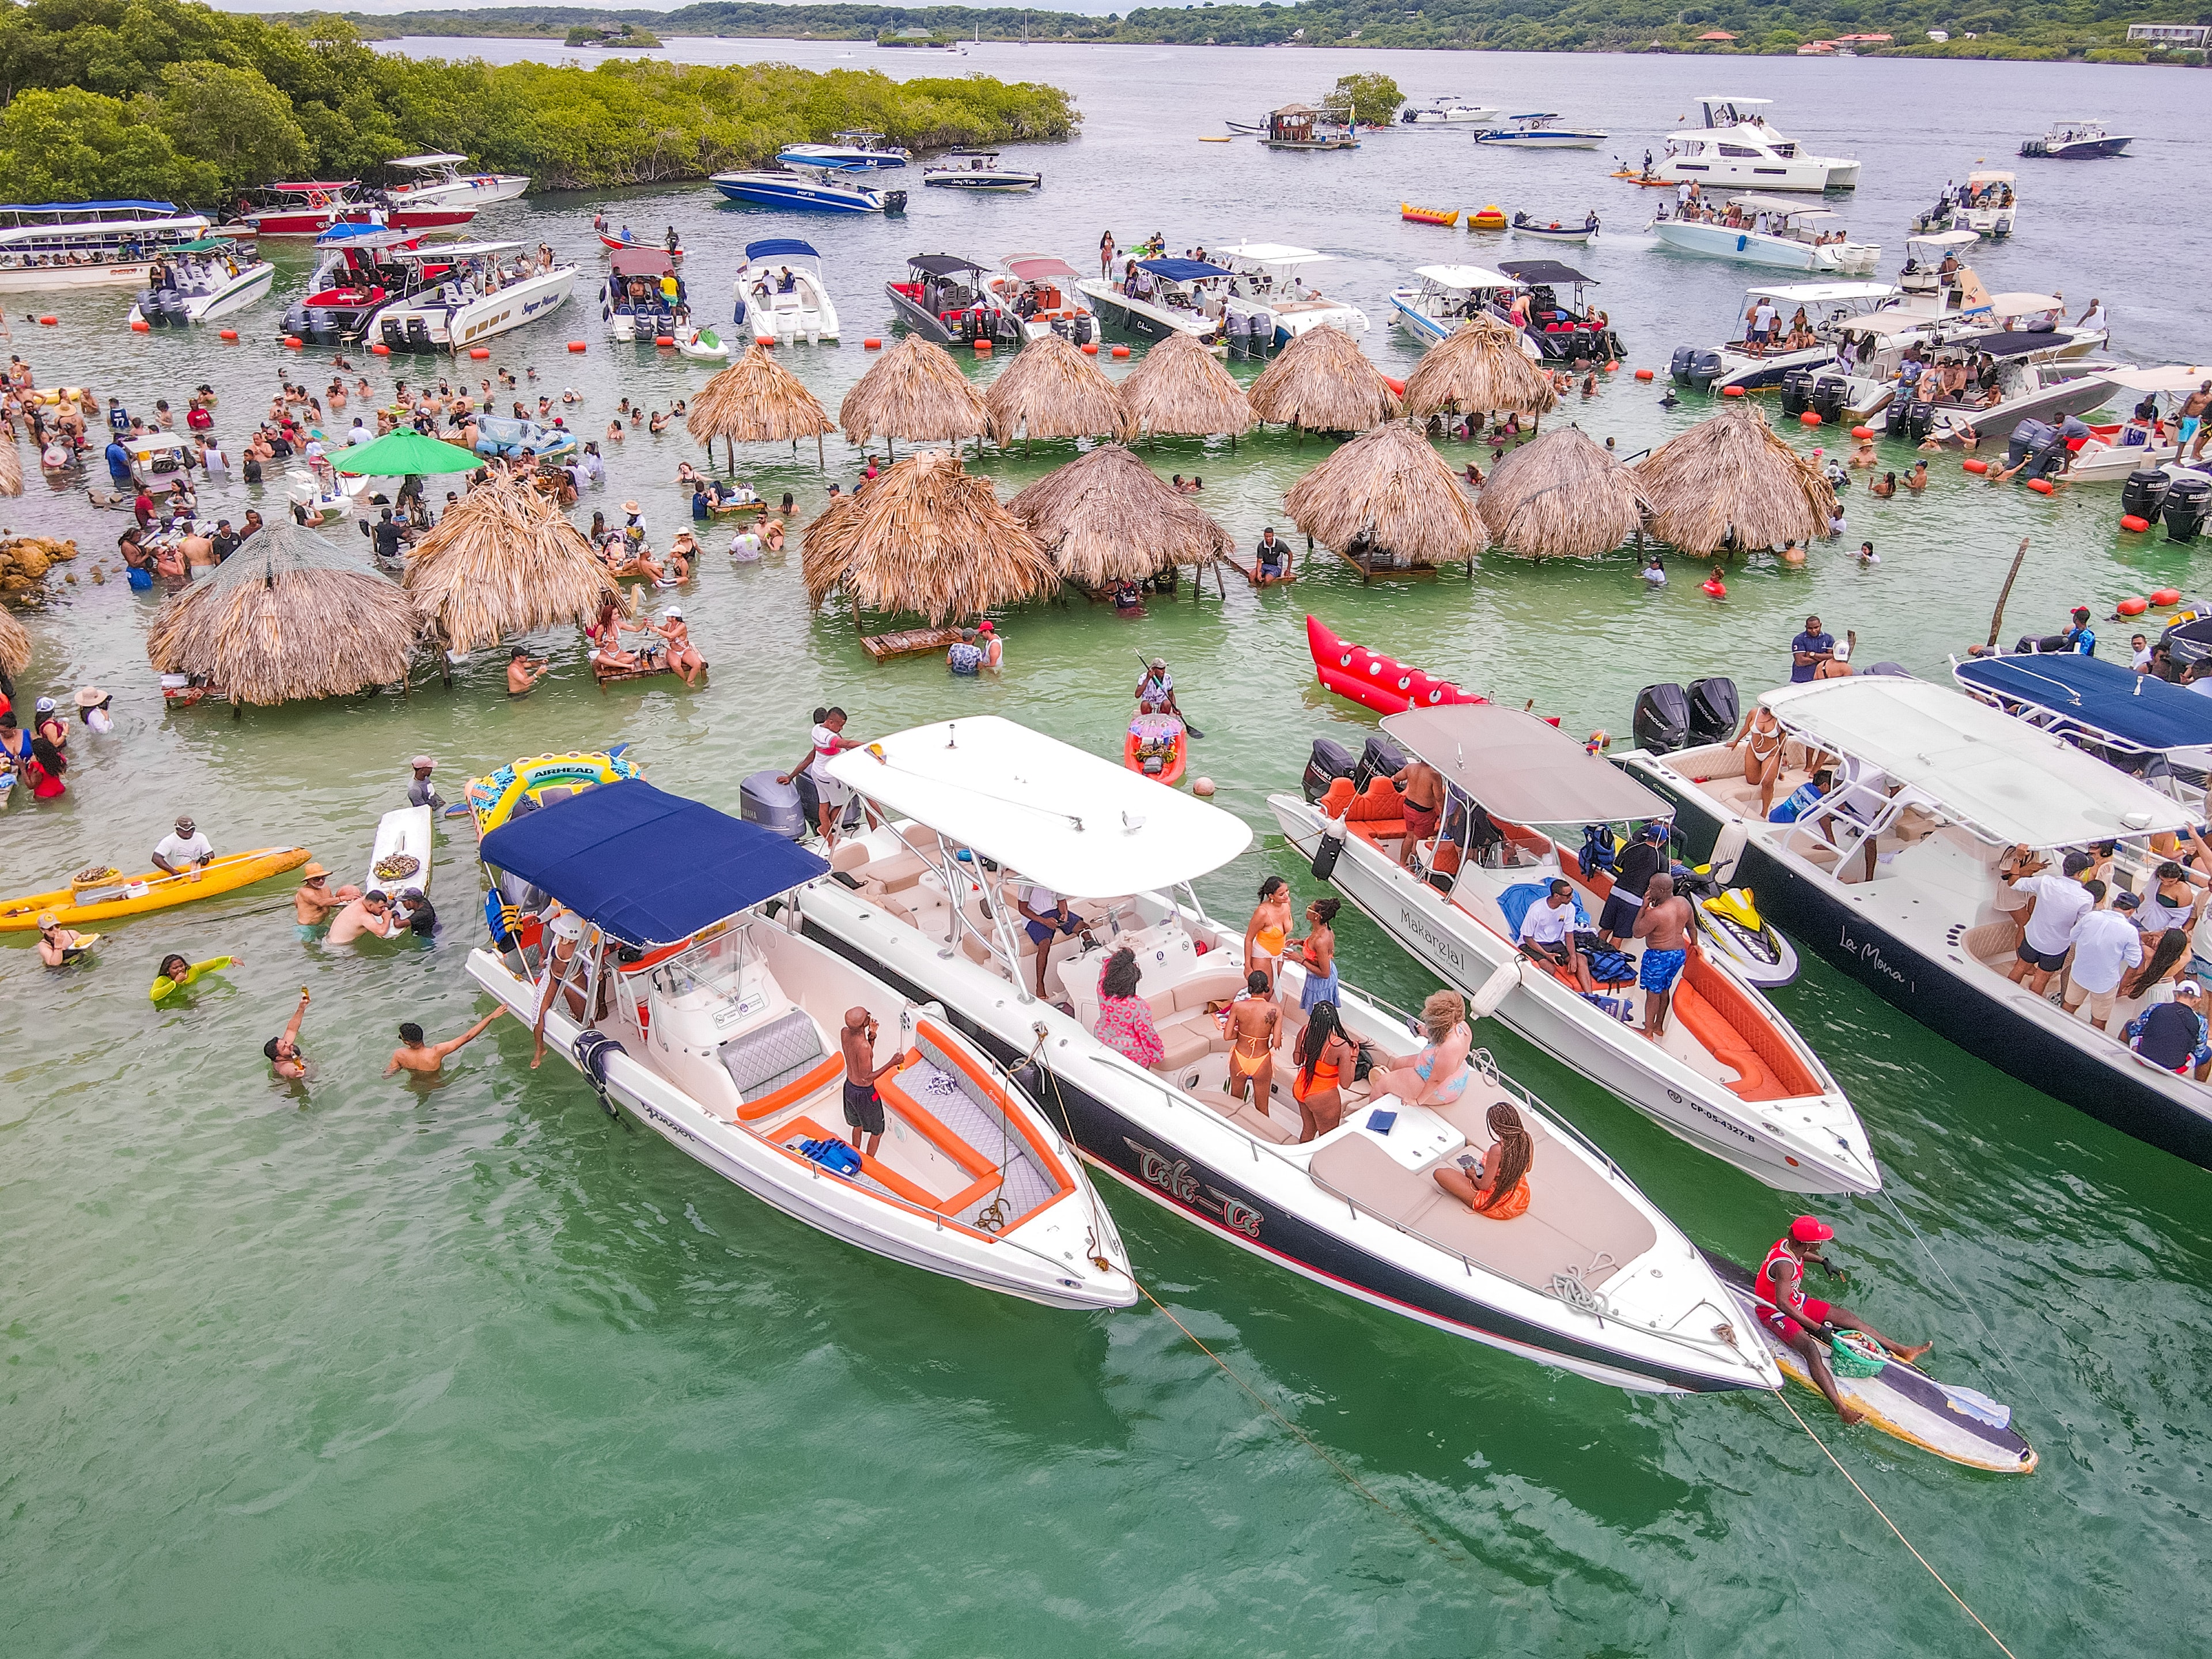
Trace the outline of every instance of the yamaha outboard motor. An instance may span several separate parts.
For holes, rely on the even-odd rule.
[[[1734,735],[1740,714],[1739,691],[1734,681],[1723,677],[1711,677],[1692,681],[1687,688],[1688,731],[1692,744],[1724,743]]]
[[[1645,687],[1637,697],[1632,716],[1632,730],[1639,745],[1654,753],[1665,753],[1685,746],[1688,741],[1691,720],[1689,701],[1680,684],[1663,683]]]
[[[905,190],[887,190],[883,191],[884,211],[887,214],[902,214],[907,205],[908,193]]]
[[[2162,468],[2139,468],[2130,474],[2124,483],[2120,503],[2122,516],[2136,516],[2148,521],[2159,519],[2172,479]]]
[[[1935,409],[1930,402],[1915,400],[1911,406],[1905,435],[1915,443],[1925,441],[1932,429],[1935,418]]]
[[[1692,385],[1700,391],[1709,391],[1723,373],[1723,368],[1720,352],[1709,348],[1697,350],[1691,360],[1689,380]]]
[[[1811,410],[1824,423],[1835,424],[1841,419],[1848,391],[1847,382],[1842,375],[1820,375],[1814,383],[1811,394]]]
[[[409,350],[420,353],[427,353],[434,349],[434,343],[430,335],[427,322],[420,316],[410,316],[406,322],[405,343]]]
[[[1349,750],[1327,738],[1314,741],[1312,750],[1302,778],[1302,792],[1309,804],[1318,800],[1335,780],[1352,776],[1356,763]]]
[[[1690,377],[1690,368],[1697,349],[1688,345],[1681,345],[1674,349],[1669,366],[1670,378],[1679,383],[1688,383]]]
[[[1405,754],[1386,738],[1374,734],[1367,738],[1358,764],[1352,775],[1355,793],[1364,793],[1370,781],[1376,776],[1392,777],[1407,764]]]
[[[1893,396],[1884,412],[1883,429],[1886,434],[1893,437],[1903,437],[1909,432],[1914,404],[1909,394],[1899,393]]]
[[[1801,416],[1811,407],[1815,372],[1808,368],[1788,370],[1782,378],[1780,391],[1780,410],[1784,416],[1792,419]]]
[[[795,842],[802,838],[808,829],[796,785],[778,782],[782,775],[772,769],[746,776],[740,785],[741,817]]]
[[[2166,492],[2162,510],[2168,543],[2186,544],[2194,541],[2206,521],[2209,495],[2212,495],[2212,482],[2198,475],[2174,478]]]
[[[307,308],[303,301],[296,301],[284,313],[281,331],[294,336],[303,335],[307,326]]]

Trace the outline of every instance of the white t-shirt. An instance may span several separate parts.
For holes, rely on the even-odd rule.
[[[2124,914],[2092,909],[2081,917],[2074,930],[2075,952],[2069,972],[2074,983],[2098,995],[2117,989],[2126,969],[2142,965],[2144,957],[2141,934]]]
[[[1555,908],[1547,898],[1532,902],[1523,916],[1517,937],[1520,941],[1554,945],[1564,940],[1573,922],[1574,912],[1571,899],[1566,906]]]
[[[1756,331],[1765,333],[1772,331],[1779,320],[1778,311],[1770,304],[1761,304],[1753,314],[1753,326]]]
[[[2196,695],[2205,696],[2212,696],[2212,675],[2207,675],[2191,682],[2186,689]]]
[[[2021,879],[2014,884],[2014,890],[2032,894],[2036,902],[2025,931],[2025,943],[2040,955],[2055,956],[2064,954],[2071,944],[2076,926],[2094,902],[2079,880],[2054,872]]]
[[[2153,656],[2153,648],[2148,645],[2133,652],[2131,655],[2131,667],[2139,673],[2147,671],[2151,665]]]
[[[155,855],[167,863],[173,868],[180,870],[210,855],[213,850],[211,842],[197,830],[189,840],[173,833],[163,839],[155,849]]]
[[[1049,886],[1033,885],[1024,888],[1022,902],[1030,910],[1040,915],[1052,915],[1060,902],[1060,896]]]

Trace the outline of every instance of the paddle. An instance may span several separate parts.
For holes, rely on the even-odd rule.
[[[1183,722],[1188,735],[1194,739],[1202,739],[1206,735],[1186,714],[1180,710],[1179,704],[1176,712]],[[1148,675],[1151,670],[1151,660],[1139,652],[1133,653],[1138,655],[1140,662],[1145,667]]]

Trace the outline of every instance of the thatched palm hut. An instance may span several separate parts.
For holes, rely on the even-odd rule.
[[[1495,545],[1523,556],[1598,558],[1640,530],[1646,503],[1637,477],[1577,427],[1570,426],[1543,434],[1500,460],[1483,489],[1476,508]]]
[[[0,608],[0,670],[11,678],[23,672],[32,655],[32,641],[22,624],[9,611]]]
[[[442,645],[460,653],[494,645],[505,637],[566,622],[585,623],[618,592],[583,533],[550,501],[520,480],[496,476],[467,492],[410,553],[403,581]]]
[[[1007,504],[1009,512],[1023,521],[1066,580],[1094,592],[1125,580],[1141,581],[1184,563],[1200,567],[1233,556],[1233,543],[1221,526],[1177,493],[1125,447],[1101,446],[1025,488]]]
[[[23,491],[23,477],[15,441],[10,436],[0,435],[0,496],[13,497],[20,496]]]
[[[984,393],[992,441],[1004,447],[1018,434],[1026,442],[1037,438],[1122,437],[1127,430],[1127,419],[1112,383],[1073,343],[1054,332],[1028,341]]]
[[[756,343],[736,362],[717,373],[691,402],[686,418],[686,431],[710,452],[717,437],[725,441],[726,459],[734,465],[734,443],[799,440],[810,434],[817,438],[817,460],[823,459],[822,436],[836,429],[820,404],[799,378],[776,362],[769,349]]]
[[[1353,433],[1366,431],[1400,415],[1401,402],[1386,378],[1347,332],[1334,325],[1323,325],[1298,334],[1251,386],[1248,394],[1253,411],[1261,421],[1296,426],[1303,430]]]
[[[210,575],[165,600],[148,634],[148,657],[156,672],[200,676],[228,695],[234,706],[340,696],[405,680],[422,629],[416,607],[399,585],[362,567],[361,559],[285,514],[249,538]]]
[[[1686,553],[1702,557],[1726,547],[1743,551],[1779,546],[1786,541],[1806,543],[1826,533],[1835,508],[1835,493],[1814,465],[1775,434],[1758,407],[1743,399],[1669,441],[1638,464],[1633,471],[1650,510],[1650,527],[1661,539]]]
[[[1558,398],[1549,374],[1524,353],[1519,331],[1486,314],[1470,318],[1429,352],[1407,380],[1403,405],[1407,415],[1423,418],[1439,413],[1467,415],[1511,412],[1540,416],[1556,408]]]
[[[1116,387],[1132,434],[1202,436],[1225,434],[1236,438],[1249,429],[1255,420],[1245,391],[1194,337],[1179,332],[1150,348],[1138,366]]]
[[[1449,561],[1473,561],[1487,544],[1487,535],[1459,478],[1410,421],[1386,423],[1345,445],[1294,484],[1285,499],[1292,520],[1310,540],[1333,549],[1368,578],[1376,571],[1432,568]]]
[[[987,433],[990,420],[983,399],[945,349],[917,336],[910,336],[887,351],[854,386],[842,402],[838,420],[849,442],[860,447],[877,437],[953,441]]]
[[[989,480],[966,473],[957,453],[927,450],[897,461],[852,497],[832,505],[802,532],[802,568],[810,598],[817,606],[833,591],[842,592],[855,611],[921,614],[933,627],[1048,592],[1059,584],[1059,572],[1024,524],[998,501]]]

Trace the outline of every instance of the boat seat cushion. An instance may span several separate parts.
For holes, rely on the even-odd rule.
[[[917,884],[927,867],[919,856],[909,852],[869,860],[861,872],[865,883],[878,884],[883,891],[896,891]]]
[[[1207,1054],[1230,1046],[1213,1017],[1200,1010],[1162,1018],[1156,1009],[1154,1020],[1163,1044],[1163,1067],[1170,1070],[1191,1064]]]
[[[819,1026],[804,1009],[790,1008],[783,1014],[756,1028],[741,1031],[720,1045],[718,1055],[738,1092],[748,1098],[769,1093],[816,1068],[826,1053]]]

